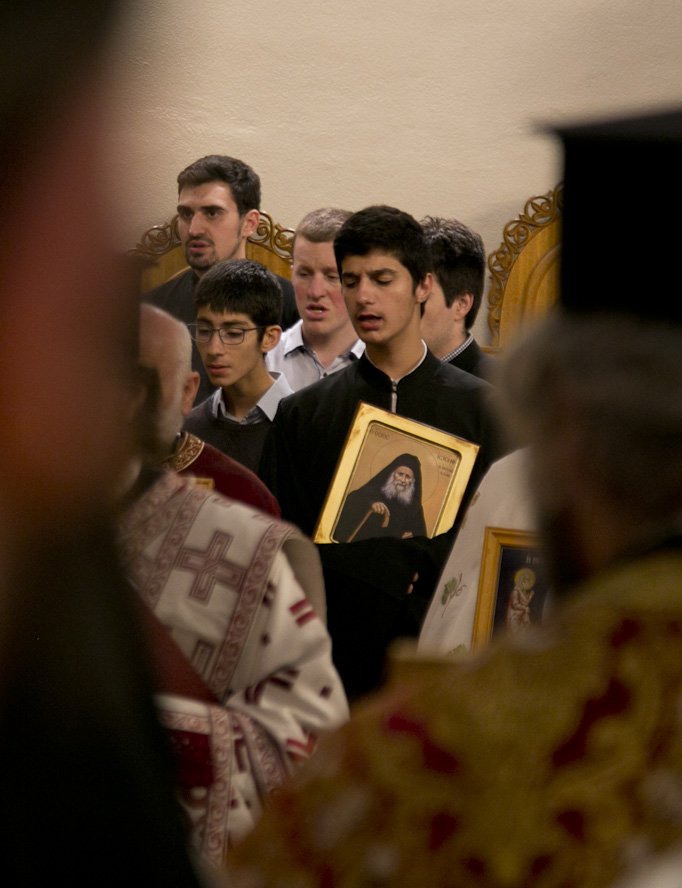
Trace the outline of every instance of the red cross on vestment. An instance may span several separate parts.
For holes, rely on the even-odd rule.
[[[225,555],[232,541],[233,536],[217,530],[204,551],[189,547],[183,547],[178,554],[176,561],[176,568],[187,570],[196,574],[192,587],[189,593],[189,597],[203,602],[208,603],[216,581],[239,590],[245,573],[244,568],[227,559]]]

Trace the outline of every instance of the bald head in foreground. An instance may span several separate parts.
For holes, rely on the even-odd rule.
[[[187,327],[164,311],[148,304],[142,304],[140,314],[140,363],[157,371],[160,385],[161,399],[159,414],[159,438],[167,455],[174,453],[178,447],[184,417],[191,411],[199,384],[199,374],[191,367],[192,343]]]

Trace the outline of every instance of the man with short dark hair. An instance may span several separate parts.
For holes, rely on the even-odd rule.
[[[246,241],[258,228],[261,196],[260,179],[253,169],[242,161],[228,156],[210,155],[193,162],[178,175],[178,231],[187,262],[190,267],[187,271],[145,294],[145,300],[158,306],[189,325],[194,321],[193,300],[194,290],[200,278],[219,261],[235,258],[246,259]],[[282,323],[286,329],[298,320],[292,284],[286,279],[276,275],[282,289],[283,299]],[[193,354],[193,368],[200,373],[201,380],[198,397],[203,400],[213,389],[205,372],[198,351],[195,347]]]
[[[196,322],[190,325],[190,332],[196,344],[209,379],[216,391],[192,410],[183,427],[253,471],[257,471],[263,446],[281,399],[292,392],[283,374],[266,370],[265,355],[279,342],[282,296],[277,277],[258,262],[245,259],[234,259],[214,264],[200,280],[195,293]]]
[[[297,227],[292,243],[292,278],[300,320],[283,334],[279,344],[267,355],[266,362],[269,369],[283,372],[294,392],[344,368],[362,354],[365,345],[358,338],[349,318],[342,296],[339,274],[333,250],[334,237],[351,213],[330,207],[309,212]]]
[[[153,368],[158,375],[160,387],[160,402],[158,410],[158,438],[163,457],[162,466],[183,475],[192,475],[205,486],[235,500],[243,502],[278,518],[282,513],[275,499],[254,473],[210,444],[182,429],[184,418],[191,412],[199,382],[198,374],[191,369],[192,342],[187,326],[155,306],[143,303],[140,314],[140,362],[143,367]]]
[[[479,235],[458,220],[427,216],[421,223],[431,251],[433,283],[422,321],[422,334],[427,345],[434,355],[444,361],[482,378],[487,378],[495,364],[494,359],[486,355],[478,345],[471,332],[480,308],[483,293],[486,257],[482,240]]]
[[[421,312],[431,287],[429,250],[421,226],[408,214],[391,207],[378,206],[359,211],[346,221],[335,238],[334,249],[346,305],[353,326],[365,345],[365,354],[348,367],[282,401],[264,451],[260,474],[281,504],[283,516],[312,535],[358,405],[362,401],[453,434],[482,445],[470,484],[475,485],[498,451],[496,437],[484,403],[489,386],[477,378],[438,360],[427,350],[420,333]],[[432,540],[381,538],[321,547],[328,598],[329,628],[333,638],[335,661],[351,697],[370,690],[380,679],[386,645],[397,635],[416,635],[449,544],[446,534]],[[419,575],[413,594],[409,594],[415,574]]]

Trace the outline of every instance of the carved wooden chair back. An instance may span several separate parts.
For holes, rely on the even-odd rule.
[[[176,214],[171,221],[148,229],[133,249],[129,251],[131,255],[140,257],[150,263],[142,273],[141,288],[143,292],[163,283],[184,271],[187,265],[178,234]],[[260,220],[257,230],[248,240],[246,246],[247,258],[257,260],[275,273],[287,279],[291,279],[291,244],[294,231],[273,222],[272,218],[265,212],[260,212]]]
[[[546,195],[532,198],[525,205],[524,212],[505,226],[502,245],[487,258],[491,276],[488,322],[492,334],[491,351],[507,346],[524,326],[541,317],[558,301],[561,233],[561,219],[563,204],[563,182]]]

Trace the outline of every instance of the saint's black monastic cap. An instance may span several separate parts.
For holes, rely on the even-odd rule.
[[[619,312],[646,320],[682,324],[682,296],[678,264],[682,246],[682,107],[675,110],[581,125],[557,128],[565,146],[565,159],[561,303],[570,313]]]

